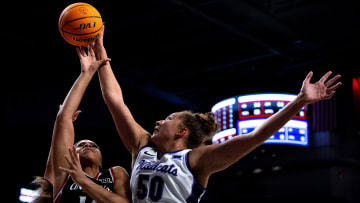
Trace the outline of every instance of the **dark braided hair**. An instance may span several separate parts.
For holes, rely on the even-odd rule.
[[[182,124],[189,130],[189,134],[187,147],[191,149],[195,148],[199,146],[209,140],[218,129],[218,125],[216,121],[212,112],[202,113],[194,113],[191,111],[182,111],[181,114],[182,120]]]

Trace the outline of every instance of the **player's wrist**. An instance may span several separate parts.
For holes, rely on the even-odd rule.
[[[80,76],[88,78],[92,78],[95,73],[96,73],[97,69],[93,68],[90,68],[86,70],[81,70]]]
[[[299,105],[304,106],[308,104],[309,102],[308,100],[307,102],[306,95],[302,92],[300,92],[295,99]]]

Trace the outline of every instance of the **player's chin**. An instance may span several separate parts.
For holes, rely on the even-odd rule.
[[[150,139],[152,143],[156,143],[158,139],[158,137],[157,133],[153,133]]]

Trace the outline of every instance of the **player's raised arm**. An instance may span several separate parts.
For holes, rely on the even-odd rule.
[[[196,148],[191,152],[190,165],[194,167],[194,169],[198,171],[200,182],[207,183],[208,176],[215,172],[225,169],[237,161],[242,157],[260,145],[265,141],[283,126],[306,105],[322,100],[329,99],[335,94],[335,90],[341,85],[341,81],[333,85],[341,76],[337,75],[327,81],[326,81],[331,74],[329,70],[321,79],[315,83],[309,83],[314,73],[310,72],[306,77],[299,93],[296,98],[275,114],[267,119],[263,124],[247,135],[238,136],[223,143]]]
[[[77,52],[79,56],[82,65],[81,72],[79,76],[68,93],[63,103],[58,112],[54,126],[53,133],[51,148],[50,157],[52,161],[52,166],[54,173],[54,195],[58,192],[61,186],[65,182],[66,173],[60,170],[59,171],[59,167],[67,167],[69,166],[65,159],[64,160],[64,155],[68,154],[68,148],[72,147],[74,143],[74,133],[73,118],[76,113],[78,107],[86,89],[91,79],[99,66],[109,60],[108,59],[101,61],[96,61],[97,65],[92,64],[93,62],[87,56],[85,52],[82,48],[77,48]]]
[[[54,173],[53,162],[52,153],[52,149],[51,147],[49,153],[48,158],[46,164],[44,175],[44,178],[50,182],[52,184],[54,184]],[[73,116],[72,121],[75,122],[78,116],[81,112],[80,110],[77,110]],[[60,110],[62,107],[62,105],[60,105],[59,108]]]
[[[130,153],[132,153],[133,157],[137,155],[138,149],[147,144],[149,140],[149,133],[140,126],[135,120],[129,109],[125,103],[123,97],[122,91],[120,86],[115,76],[109,63],[108,63],[98,70],[99,79],[103,96],[106,103],[110,111],[116,126],[118,132],[124,144]],[[107,54],[103,43],[104,29],[96,41],[93,46],[98,60],[101,59],[107,58]]]

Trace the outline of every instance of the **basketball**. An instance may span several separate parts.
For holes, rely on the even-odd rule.
[[[75,46],[86,46],[88,45],[97,39],[102,29],[103,22],[100,14],[96,8],[89,4],[85,3],[73,3],[65,8],[62,12],[59,18],[58,24],[61,35],[65,40],[67,42]]]

